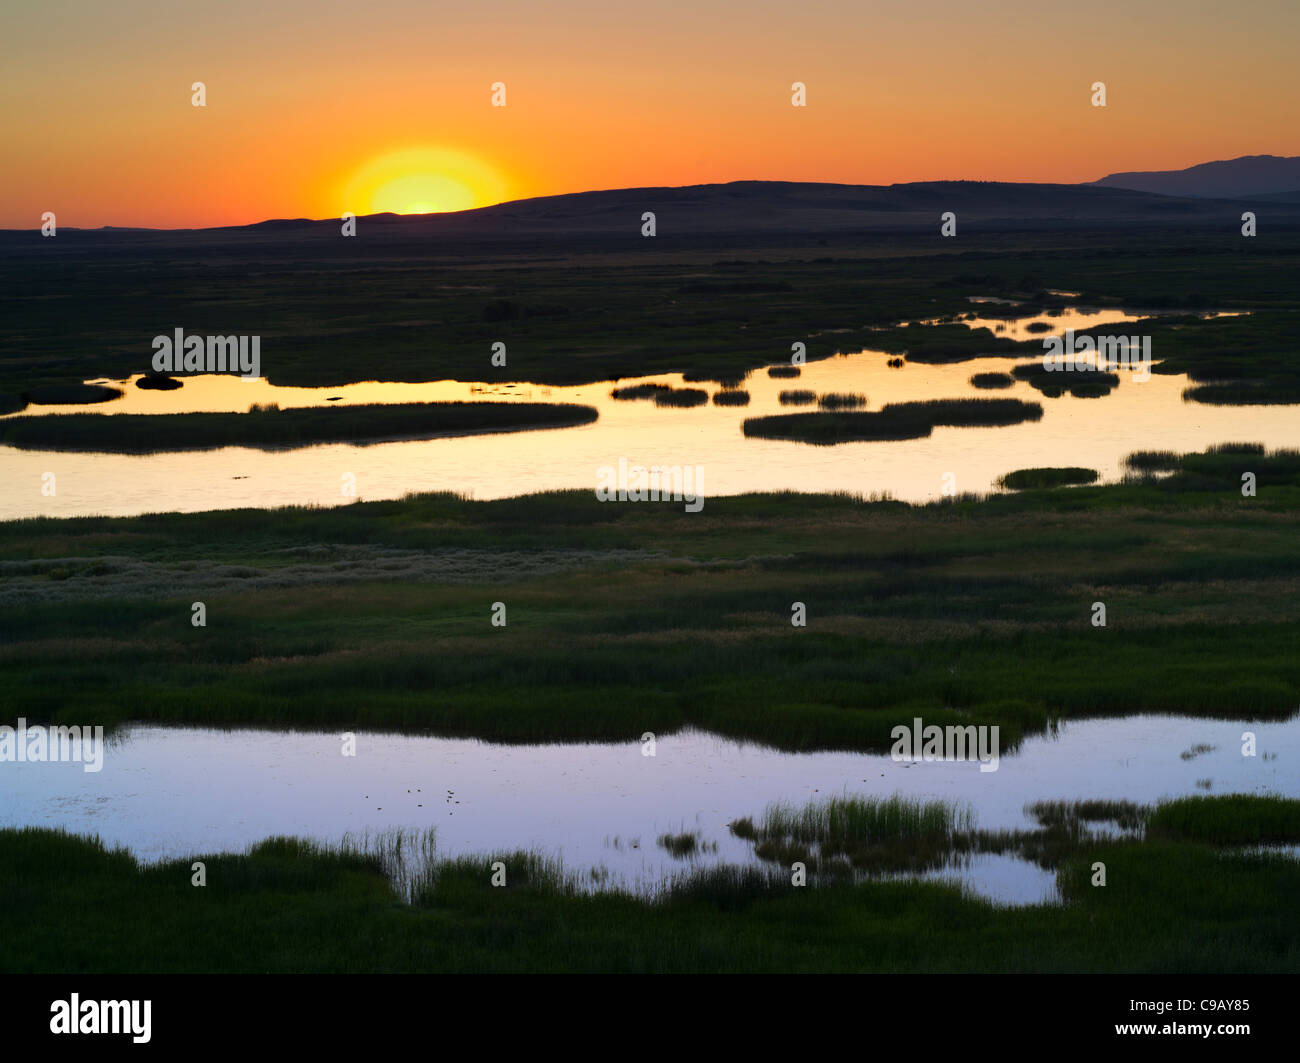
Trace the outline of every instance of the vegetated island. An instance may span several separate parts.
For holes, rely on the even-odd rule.
[[[83,413],[43,416],[19,416],[0,422],[0,443],[23,449],[106,452],[140,454],[240,446],[266,449],[287,448],[342,442],[360,445],[398,438],[433,438],[444,435],[507,432],[590,424],[599,417],[595,407],[573,404],[476,402],[420,403],[317,407],[282,410],[277,407],[254,406],[246,413],[122,414]]]
[[[1000,486],[1012,490],[1027,490],[1063,486],[1092,484],[1098,481],[1099,475],[1096,470],[1079,467],[1038,467],[1012,471],[1000,478],[998,482]]]
[[[845,411],[772,415],[747,419],[742,426],[745,436],[796,441],[818,445],[832,445],[845,442],[905,440],[928,437],[934,427],[1004,426],[1042,419],[1042,404],[1014,399],[968,398],[887,404],[879,411]]]

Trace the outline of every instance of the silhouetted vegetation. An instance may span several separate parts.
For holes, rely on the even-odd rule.
[[[1051,468],[1044,467],[1019,470],[1004,475],[998,482],[1003,487],[1014,490],[1023,490],[1095,483],[1100,477],[1095,470],[1077,467]]]
[[[742,427],[746,435],[774,439],[785,439],[820,445],[857,441],[884,441],[927,437],[937,426],[999,426],[1037,420],[1042,416],[1042,405],[1014,399],[986,399],[972,398],[889,404],[877,412],[833,412],[771,415],[747,419]]]
[[[701,389],[683,388],[657,392],[654,397],[654,401],[657,406],[684,407],[693,407],[707,404],[709,399],[708,392]]]
[[[1004,389],[1012,387],[1015,381],[1011,375],[997,372],[985,372],[972,375],[969,382],[975,387],[981,389]]]
[[[327,442],[360,443],[388,438],[428,438],[447,433],[510,431],[564,427],[593,422],[599,415],[594,407],[566,404],[449,402],[445,403],[382,404],[281,409],[274,405],[252,407],[248,413],[130,414],[109,415],[81,413],[52,416],[21,416],[0,421],[0,444],[28,449],[144,453],[240,446],[268,448],[306,446]]]

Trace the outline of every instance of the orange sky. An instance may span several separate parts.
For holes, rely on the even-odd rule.
[[[1142,0],[982,5],[920,0],[722,4],[706,0],[624,6],[604,0],[486,0],[449,7],[432,0],[380,0],[364,5],[313,0],[46,0],[0,17],[0,227],[35,228],[49,209],[62,225],[204,226],[387,209],[445,209],[527,196],[601,188],[754,179],[816,180],[870,183],[951,178],[1074,182],[1128,169],[1167,169],[1247,154],[1300,155],[1300,68],[1293,51],[1300,34],[1300,3],[1270,0]],[[1090,106],[1090,84],[1107,82],[1108,107]],[[790,85],[807,83],[808,107],[791,107]],[[190,106],[193,81],[206,82],[207,107]],[[506,83],[507,107],[491,107],[491,84]]]

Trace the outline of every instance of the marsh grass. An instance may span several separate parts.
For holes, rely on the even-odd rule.
[[[475,402],[383,404],[285,409],[255,404],[248,413],[120,414],[77,413],[54,416],[19,416],[0,421],[0,443],[20,448],[141,454],[238,446],[273,448],[307,446],[327,442],[360,443],[394,437],[433,437],[448,433],[493,432],[565,427],[589,423],[599,416],[595,407],[565,404]]]
[[[1153,812],[1148,822],[1148,836],[1175,840],[1205,842],[1216,846],[1292,843],[1300,842],[1300,801],[1275,795],[1232,794],[1213,797],[1191,796],[1164,803]]]
[[[676,407],[692,407],[704,405],[709,401],[708,392],[701,389],[684,388],[655,392],[654,401],[657,406]]]
[[[827,876],[813,887],[794,888],[788,867],[722,865],[681,871],[651,896],[592,890],[553,858],[523,851],[440,861],[409,904],[395,893],[376,848],[392,853],[394,845],[365,845],[366,856],[287,837],[268,839],[243,853],[206,855],[208,886],[197,904],[189,857],[142,867],[129,853],[98,841],[43,828],[0,829],[0,887],[7,923],[0,945],[0,970],[11,972],[368,971],[1003,971],[1300,972],[1300,914],[1288,899],[1300,894],[1300,862],[1285,853],[1262,850],[1256,838],[1292,833],[1298,802],[1262,808],[1257,797],[1217,797],[1171,802],[1154,815],[1229,841],[1212,847],[1201,840],[1080,838],[1076,845],[1060,832],[1053,855],[1063,903],[1005,907],[971,896],[952,884]],[[829,834],[831,818],[794,813],[781,818],[782,825]],[[1107,865],[1108,888],[1090,885],[1096,860]],[[901,814],[899,841],[926,819]],[[989,836],[982,851],[1017,844],[1012,836]],[[492,863],[506,866],[506,885],[492,886]],[[69,921],[68,911],[94,911],[95,919]]]
[[[1016,381],[1010,374],[997,372],[985,372],[972,375],[969,383],[976,388],[988,390],[1011,388]]]
[[[1058,827],[1072,828],[1077,824],[1095,822],[1111,822],[1124,831],[1137,831],[1143,827],[1151,811],[1149,807],[1126,801],[1085,800],[1081,801],[1039,801],[1026,806],[1025,810],[1045,828]]]
[[[886,798],[845,796],[797,807],[784,804],[769,805],[757,826],[748,818],[732,822],[731,833],[753,842],[758,858],[787,868],[797,860],[819,875],[844,875],[855,871],[924,870],[942,866],[951,859],[957,836],[972,829],[975,820],[971,809],[944,802],[925,802],[897,796]]]
[[[1039,360],[1014,366],[1010,371],[1014,378],[1025,382],[1048,397],[1058,397],[1066,391],[1076,397],[1103,397],[1120,384],[1119,374],[1109,371],[1078,368],[1071,365],[1058,366],[1050,372]]]
[[[407,901],[412,901],[430,885],[436,876],[439,865],[435,828],[417,831],[393,827],[374,832],[346,833],[336,848],[321,850],[336,852],[340,855],[375,861],[396,892]]]
[[[749,393],[742,390],[728,390],[715,393],[712,398],[713,405],[732,407],[749,405],[751,400]]]
[[[916,506],[792,492],[709,500],[710,525],[653,507],[600,505],[587,490],[475,503],[446,494],[337,507],[8,522],[0,535],[0,678],[12,718],[81,724],[74,707],[93,703],[97,719],[171,724],[373,728],[513,742],[628,739],[692,726],[785,749],[887,750],[898,712],[918,708],[940,725],[998,724],[1005,748],[1059,720],[1143,712],[1234,718],[1288,718],[1300,702],[1297,514],[1300,510],[1300,455],[1193,455],[1167,480]],[[1125,626],[1077,640],[1081,573],[1105,586],[1127,588]],[[222,638],[184,624],[196,599],[221,612]],[[818,624],[793,634],[778,602],[814,602]],[[513,600],[509,630],[492,632],[482,623],[482,600]],[[1260,498],[1241,499],[1242,462],[1260,475]],[[650,686],[628,677],[658,675]]]
[[[612,399],[619,400],[655,399],[660,393],[669,393],[672,389],[668,384],[652,383],[646,383],[615,388],[610,393]]]
[[[1049,468],[1048,467],[1017,470],[1001,477],[997,482],[1001,486],[1013,490],[1048,488],[1070,485],[1082,485],[1095,483],[1099,479],[1099,475],[1095,470],[1077,467]]]
[[[817,403],[821,409],[833,411],[859,409],[867,405],[867,396],[857,393],[828,393],[820,396]]]
[[[439,322],[438,373],[445,378],[480,380],[485,346],[499,339],[525,344],[534,384],[579,384],[708,368],[717,375],[763,367],[796,336],[807,336],[810,361],[865,347],[918,361],[956,361],[989,355],[1023,357],[1031,346],[958,324],[921,325],[969,312],[972,295],[1035,296],[1021,275],[1027,261],[1086,305],[1164,307],[1170,315],[1145,325],[1170,372],[1187,372],[1204,385],[1259,381],[1249,397],[1276,395],[1300,377],[1291,355],[1300,324],[1292,292],[1276,281],[1293,267],[1294,240],[1285,229],[1259,236],[1252,254],[1222,269],[1220,232],[1145,227],[1138,241],[1128,216],[1085,231],[993,232],[971,244],[975,256],[916,256],[889,231],[862,232],[860,241],[836,254],[810,250],[811,232],[734,234],[741,246],[718,262],[717,234],[677,235],[672,243],[632,251],[614,237],[520,234],[499,240],[416,240],[404,224],[389,226],[363,249],[336,247],[323,257],[316,232],[257,230],[157,234],[79,233],[55,253],[24,247],[12,233],[0,258],[0,280],[5,291],[38,293],[0,321],[0,393],[16,394],[38,385],[100,376],[122,379],[141,371],[141,330],[165,308],[175,316],[186,306],[177,293],[204,290],[220,294],[222,332],[274,335],[276,384],[331,387],[363,379],[381,358],[388,380],[425,382],[431,375],[428,322]],[[1251,318],[1199,319],[1190,303],[1251,309]],[[418,299],[419,320],[383,311]],[[682,268],[711,274],[683,285]],[[463,271],[473,284],[449,283],[449,271]],[[99,267],[73,268],[89,252]],[[1036,313],[1057,303],[1045,300],[1022,310]]]
[[[675,834],[667,833],[659,836],[656,843],[677,859],[684,859],[694,855],[700,850],[700,844],[697,835],[693,832],[683,832]]]
[[[1285,449],[1267,452],[1260,443],[1229,442],[1209,447],[1202,453],[1179,455],[1166,451],[1142,451],[1129,455],[1125,460],[1126,467],[1149,480],[1149,473],[1166,472],[1171,474],[1157,481],[1161,491],[1178,493],[1198,491],[1236,491],[1239,495],[1244,471],[1256,473],[1262,481],[1276,486],[1297,480],[1300,476],[1300,451]]]
[[[746,419],[743,424],[744,435],[763,438],[784,439],[819,445],[858,441],[883,441],[920,438],[930,435],[934,427],[1003,426],[1042,419],[1042,405],[1015,399],[968,398],[888,404],[877,412],[843,411],[771,415]]]
[[[747,911],[757,903],[793,894],[795,890],[789,876],[778,870],[750,865],[714,865],[672,876],[656,900],[670,911],[677,908],[702,905],[726,913]]]
[[[811,390],[799,389],[783,390],[778,394],[780,405],[810,405],[817,401],[816,393]]]
[[[32,405],[77,405],[110,401],[121,397],[124,393],[121,389],[106,385],[79,383],[64,383],[34,387],[25,392],[22,398]]]
[[[438,908],[453,905],[468,897],[492,898],[507,891],[526,892],[537,896],[575,898],[585,893],[591,877],[566,869],[559,857],[530,850],[518,850],[485,855],[469,855],[431,861],[425,866],[412,895],[412,905],[421,908]],[[494,876],[504,875],[504,885],[494,885]]]
[[[1181,466],[1181,458],[1178,453],[1171,451],[1139,451],[1129,454],[1124,460],[1124,466],[1129,469],[1140,472],[1175,471]]]
[[[973,822],[973,811],[945,802],[925,802],[896,796],[888,798],[861,798],[844,796],[800,807],[780,804],[769,806],[763,816],[760,837],[784,836],[800,841],[831,845],[851,841],[868,843],[938,834],[949,835],[960,829],[969,829]]]
[[[1202,384],[1183,389],[1182,400],[1210,405],[1240,406],[1245,405],[1300,405],[1300,381],[1281,383],[1267,379],[1233,381],[1229,383]]]

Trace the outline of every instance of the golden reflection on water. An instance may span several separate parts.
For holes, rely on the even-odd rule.
[[[1020,359],[982,358],[953,364],[888,366],[886,353],[865,351],[807,364],[798,379],[776,379],[757,369],[740,387],[751,395],[749,406],[658,407],[650,400],[612,400],[611,387],[651,382],[721,391],[715,383],[687,383],[677,373],[567,387],[508,382],[357,383],[334,388],[294,388],[224,376],[185,377],[181,390],[157,393],[126,384],[123,399],[85,407],[29,408],[30,412],[148,413],[246,410],[254,403],[276,403],[282,408],[329,404],[452,401],[575,402],[597,407],[601,417],[593,424],[563,429],[356,445],[330,444],[292,450],[234,448],[143,456],[25,451],[0,446],[0,516],[114,514],[296,504],[334,505],[351,501],[340,489],[345,474],[353,475],[361,499],[397,498],[409,492],[452,491],[483,499],[561,488],[596,489],[599,467],[628,464],[695,466],[704,497],[768,490],[847,491],[921,501],[941,497],[946,474],[954,474],[956,492],[988,492],[1003,473],[1031,466],[1081,466],[1096,469],[1106,481],[1120,478],[1122,458],[1137,449],[1195,451],[1223,441],[1259,442],[1270,448],[1300,446],[1300,418],[1290,406],[1216,407],[1182,401],[1187,377],[1153,375],[1140,383],[1121,370],[1119,387],[1101,398],[1045,398],[1023,381],[999,391],[979,391],[968,383],[975,372],[1008,372]],[[890,403],[936,398],[1011,397],[1043,404],[1042,420],[1006,427],[938,428],[926,439],[819,446],[744,437],[740,426],[747,417],[812,408],[780,405],[781,390],[865,393],[869,411]],[[58,492],[49,498],[40,492],[43,472],[55,472]],[[1051,320],[1060,328],[1073,327],[1065,316]]]

